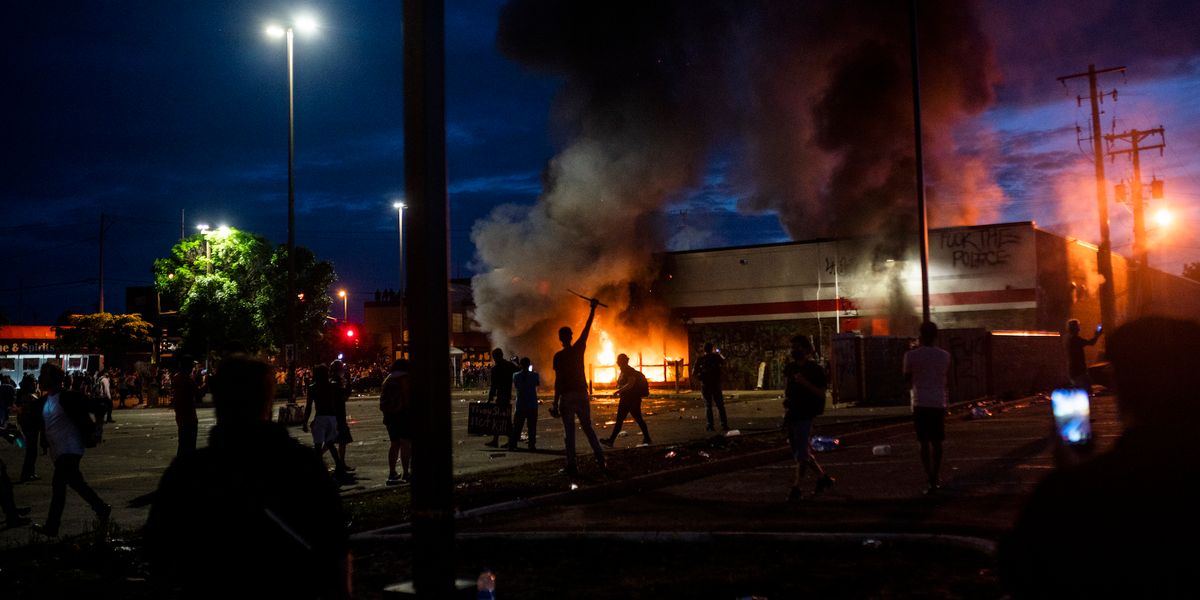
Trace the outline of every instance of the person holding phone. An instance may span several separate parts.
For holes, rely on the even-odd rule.
[[[1123,431],[1112,447],[1087,459],[1056,433],[1058,467],[1035,487],[1009,535],[1001,541],[999,556],[1001,582],[1013,598],[1039,597],[1095,598],[1100,597],[1174,598],[1195,596],[1195,551],[1189,546],[1200,532],[1196,509],[1200,504],[1200,455],[1195,450],[1195,440],[1200,438],[1200,420],[1196,416],[1195,374],[1200,372],[1200,323],[1173,318],[1147,317],[1125,324],[1112,333],[1107,346],[1117,390],[1116,402]]]
[[[1066,347],[1068,363],[1068,374],[1072,387],[1087,390],[1090,395],[1091,387],[1091,382],[1086,363],[1085,348],[1094,345],[1103,334],[1103,325],[1097,325],[1093,336],[1089,339],[1084,339],[1080,334],[1080,322],[1076,319],[1072,319],[1067,322],[1067,330]]]

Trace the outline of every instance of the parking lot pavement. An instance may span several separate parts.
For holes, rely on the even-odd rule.
[[[173,413],[165,408],[132,408],[114,411],[115,423],[106,426],[103,444],[87,451],[80,468],[88,482],[114,509],[112,522],[121,528],[140,529],[148,514],[148,507],[128,508],[129,501],[153,491],[162,473],[175,454],[177,439]],[[547,414],[548,400],[544,400],[538,425],[538,453],[512,452],[483,446],[490,438],[466,435],[468,403],[486,399],[486,390],[456,391],[452,397],[452,413],[455,475],[479,474],[528,462],[562,460],[562,423]],[[385,487],[388,440],[377,408],[378,396],[359,396],[349,402],[348,413],[354,440],[346,453],[347,463],[356,467],[357,483],[342,488],[348,494]],[[697,393],[685,393],[666,397],[655,395],[645,401],[642,409],[656,445],[669,445],[707,437],[704,405]],[[782,415],[780,391],[727,392],[727,408],[731,427],[747,432],[776,430]],[[14,486],[18,505],[31,506],[34,523],[43,521],[49,506],[52,465],[47,456],[40,456],[37,468],[42,480]],[[69,491],[61,530],[68,535],[87,531],[95,526],[93,514],[74,492]],[[894,416],[907,408],[833,408],[824,417],[830,420],[855,420]],[[607,437],[616,408],[615,398],[598,396],[593,401],[592,415],[598,435]],[[0,531],[0,548],[24,544],[36,539],[28,527]],[[4,443],[0,452],[12,475],[19,471],[22,451]],[[627,419],[616,449],[638,444],[641,439],[636,425]],[[215,423],[212,408],[200,408],[200,447],[205,446],[207,430]],[[308,440],[298,425],[289,429],[297,439]],[[588,453],[585,440],[577,440],[580,453]]]
[[[985,419],[949,418],[942,473],[944,489],[931,496],[923,496],[924,481],[912,425],[900,423],[843,436],[838,450],[817,454],[821,463],[837,480],[836,486],[821,496],[795,505],[784,502],[793,476],[794,463],[789,460],[738,471],[730,471],[670,486],[595,502],[538,508],[535,520],[525,510],[491,515],[484,519],[460,523],[464,532],[489,533],[524,531],[534,522],[538,531],[695,531],[764,532],[825,531],[958,533],[994,537],[1009,529],[1030,490],[1053,468],[1050,407],[1047,403],[1027,403]],[[1093,402],[1093,425],[1099,451],[1108,448],[1121,432],[1113,397],[1104,395]],[[811,486],[816,480],[810,471],[806,483]],[[874,451],[878,446],[887,446],[887,453]]]

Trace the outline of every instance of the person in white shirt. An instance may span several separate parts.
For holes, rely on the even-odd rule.
[[[926,495],[941,488],[939,474],[942,457],[942,444],[945,436],[944,425],[947,402],[947,379],[950,363],[950,353],[935,346],[938,329],[935,323],[926,321],[920,326],[919,346],[907,352],[903,358],[903,374],[911,389],[910,395],[914,425],[920,446],[920,454],[928,485]]]
[[[50,455],[55,467],[52,483],[52,496],[48,516],[44,524],[33,526],[35,531],[53,537],[58,534],[66,498],[66,489],[69,485],[92,507],[100,521],[100,529],[105,531],[111,509],[85,481],[79,467],[86,446],[80,431],[80,422],[92,420],[87,409],[87,398],[81,393],[63,389],[64,374],[60,366],[47,362],[40,368],[39,387],[48,393],[43,409],[45,433]]]

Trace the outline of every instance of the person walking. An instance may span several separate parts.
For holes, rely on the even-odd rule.
[[[308,387],[302,430],[309,433],[311,424],[311,433],[314,447],[322,458],[327,451],[335,462],[334,479],[341,481],[348,479],[348,474],[336,449],[337,427],[336,415],[334,405],[336,391],[330,378],[330,370],[325,364],[319,364],[313,367],[313,381]]]
[[[334,391],[334,409],[337,425],[337,435],[335,440],[337,447],[337,452],[346,473],[353,473],[357,469],[347,464],[345,457],[348,446],[353,442],[353,438],[348,421],[347,405],[352,391],[352,382],[351,377],[341,360],[331,362],[330,369],[331,384]]]
[[[528,441],[527,446],[530,451],[536,451],[536,442],[538,411],[537,389],[540,384],[540,375],[532,369],[531,359],[523,356],[520,360],[520,368],[513,376],[513,383],[517,392],[517,399],[513,422],[513,429],[510,435],[507,449],[515,450],[523,428],[527,425],[528,429]]]
[[[290,436],[284,425],[270,421],[275,385],[270,365],[239,355],[223,357],[211,382],[217,420],[206,447],[176,459],[161,476],[144,530],[152,585],[160,587],[150,596],[196,598],[230,597],[343,599],[350,597],[347,523],[335,482],[330,481],[321,458]]]
[[[936,324],[926,321],[920,327],[918,347],[908,351],[903,358],[903,374],[906,382],[909,386],[913,421],[920,447],[921,462],[927,479],[926,495],[939,490],[941,486],[939,477],[945,433],[944,423],[948,396],[947,381],[951,358],[948,352],[935,346],[938,330]]]
[[[408,484],[410,480],[410,472],[412,429],[410,409],[411,403],[411,381],[409,373],[410,368],[408,360],[401,359],[393,362],[388,375],[383,382],[380,398],[380,407],[390,443],[388,455],[389,474],[386,485]],[[402,468],[402,473],[397,473],[396,468],[398,459]]]
[[[30,374],[26,374],[21,380],[16,400],[17,410],[17,421],[25,440],[24,456],[19,480],[20,484],[41,479],[36,473],[36,463],[39,445],[46,445],[43,436],[44,421],[42,415],[43,405],[43,400],[39,397],[35,378]]]
[[[488,396],[488,403],[495,402],[500,410],[506,415],[511,414],[512,404],[512,391],[514,383],[513,377],[518,372],[518,368],[513,362],[506,359],[502,349],[496,347],[492,352],[493,364],[491,369],[490,384]],[[499,434],[494,434],[493,439],[484,445],[491,447],[499,447]],[[505,431],[511,435],[512,429],[511,419],[507,419],[505,423]],[[508,446],[515,445],[510,437]]]
[[[88,410],[88,398],[79,393],[63,389],[64,375],[62,368],[53,363],[44,363],[41,368],[39,376],[39,386],[47,395],[43,408],[46,437],[49,443],[49,451],[55,467],[52,482],[52,495],[48,515],[44,524],[34,524],[34,531],[52,537],[58,536],[66,498],[66,489],[69,485],[84,500],[90,505],[100,522],[99,530],[106,531],[111,508],[86,482],[80,470],[80,464],[86,446],[93,443],[91,437],[100,424],[93,422]]]
[[[113,423],[112,415],[113,411],[112,387],[111,380],[107,370],[101,370],[97,378],[96,385],[95,395],[101,411],[97,418],[98,423],[102,419],[107,423]]]
[[[823,368],[812,359],[814,351],[811,341],[807,336],[798,335],[792,338],[791,359],[784,367],[785,387],[784,404],[785,410],[784,427],[795,464],[795,477],[788,496],[788,502],[799,502],[802,498],[801,485],[807,467],[812,467],[818,477],[814,491],[814,496],[822,493],[835,483],[835,479],[824,470],[812,453],[811,442],[814,418],[823,413],[828,380]]]
[[[15,382],[7,375],[2,375],[0,378],[0,426],[7,425],[9,419],[10,411],[16,404],[16,394],[17,390]]]
[[[1067,322],[1067,333],[1065,344],[1068,362],[1068,374],[1072,388],[1086,389],[1091,394],[1091,381],[1086,362],[1085,347],[1095,345],[1103,333],[1102,325],[1097,325],[1094,335],[1089,339],[1084,339],[1080,334],[1080,322],[1076,319],[1072,319]]]
[[[619,370],[619,374],[617,382],[617,390],[612,394],[620,399],[611,436],[602,442],[609,447],[613,447],[623,425],[624,420],[627,415],[631,416],[640,428],[643,436],[641,445],[646,446],[652,443],[648,429],[641,412],[641,401],[649,392],[649,384],[644,374],[630,366],[628,356],[623,353],[617,356],[616,360]]]
[[[178,432],[178,441],[176,457],[194,452],[196,448],[198,433],[198,418],[196,410],[197,389],[191,375],[193,364],[192,360],[186,358],[180,360],[175,374],[171,381],[173,392],[172,409],[174,413]]]
[[[0,458],[0,509],[5,515],[4,529],[8,529],[28,525],[32,521],[26,516],[31,512],[31,507],[18,507],[15,503],[13,491],[13,485],[8,474],[6,464]]]
[[[591,423],[588,387],[584,366],[586,343],[599,301],[591,298],[590,310],[586,323],[577,340],[572,342],[573,331],[566,326],[560,328],[558,334],[563,348],[553,356],[553,366],[555,373],[555,392],[551,412],[560,416],[564,429],[566,465],[562,472],[567,475],[578,474],[575,444],[575,420],[578,416],[579,426],[592,448],[595,455],[597,466],[603,471],[607,470],[602,448]]]
[[[713,406],[716,404],[723,432],[729,430],[728,422],[724,403],[722,385],[722,371],[725,359],[718,350],[714,350],[714,345],[710,342],[704,344],[704,354],[697,360],[697,372],[702,384],[702,395],[706,405],[707,431],[714,431],[714,421]]]

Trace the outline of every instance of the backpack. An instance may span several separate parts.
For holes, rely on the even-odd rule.
[[[649,397],[649,384],[647,379],[643,373],[635,370],[636,377],[634,390],[637,396],[641,398]]]
[[[394,414],[408,409],[411,393],[408,372],[392,372],[384,382],[380,397],[380,410],[386,414]]]

